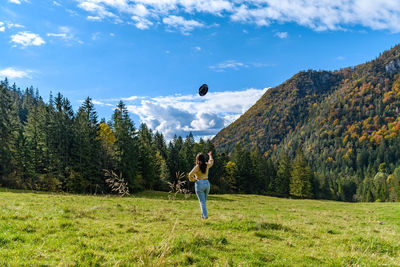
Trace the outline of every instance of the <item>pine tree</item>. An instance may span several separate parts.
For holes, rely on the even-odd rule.
[[[386,182],[388,186],[388,200],[391,201],[399,201],[400,199],[400,167],[397,167],[392,174],[389,175]]]
[[[183,141],[182,137],[180,137],[174,136],[173,140],[169,142],[168,148],[167,159],[167,165],[169,170],[169,174],[170,182],[174,183],[177,180],[176,175],[177,172],[189,172],[191,168],[186,170],[185,167],[186,164],[182,156],[181,150],[183,145]]]
[[[153,148],[155,151],[156,155],[156,159],[155,166],[157,179],[156,183],[155,188],[160,190],[164,189],[167,190],[167,182],[170,181],[170,174],[167,163],[168,153],[166,143],[164,137],[162,133],[157,132],[154,134],[153,143]]]
[[[194,151],[193,152],[195,142],[192,133],[190,133],[185,139],[183,143],[182,147],[180,151],[180,158],[182,158],[183,164],[183,168],[184,170],[188,170],[192,168],[195,162],[195,158]]]
[[[155,182],[154,189],[167,191],[168,190],[169,172],[168,167],[166,161],[161,154],[160,151],[156,150],[155,161],[155,168],[156,176],[157,178]]]
[[[302,152],[299,148],[296,152],[296,156],[293,162],[291,174],[290,185],[290,195],[301,198],[309,198],[313,197],[312,192],[312,174],[310,166],[308,165]]]
[[[236,164],[237,168],[237,173],[236,182],[239,193],[245,193],[247,194],[254,193],[255,189],[255,183],[256,181],[254,173],[254,167],[251,159],[250,152],[243,150],[240,145],[236,145],[232,155],[232,161]]]
[[[27,151],[22,154],[27,162],[26,167],[32,186],[31,188],[39,190],[41,189],[40,175],[46,172],[47,165],[49,161],[46,157],[47,156],[46,151],[47,150],[46,143],[46,123],[45,116],[46,108],[43,103],[39,103],[38,105],[31,108],[28,113],[26,123],[24,127],[23,142],[19,144],[26,144]]]
[[[128,111],[122,101],[120,101],[112,116],[113,118],[112,124],[114,133],[116,139],[115,146],[116,153],[115,153],[117,164],[118,170],[122,172],[122,176],[127,180],[129,188],[133,191],[137,191],[143,189],[143,182],[141,176],[139,175],[138,168],[137,157],[138,159],[138,147],[137,134],[135,130],[134,124],[131,120],[129,116]]]
[[[385,163],[381,163],[379,167],[379,168],[378,172],[373,179],[373,181],[375,196],[376,201],[386,201],[388,197],[388,190],[386,181],[387,181],[388,176],[388,172],[387,167]]]
[[[167,146],[163,134],[157,131],[154,135],[154,140],[153,140],[155,148],[159,151],[164,160],[168,159],[167,158]]]
[[[267,158],[263,157],[258,148],[253,151],[250,153],[253,169],[253,175],[254,175],[253,179],[254,181],[252,187],[252,192],[254,193],[261,194],[265,194],[267,191],[268,184],[270,183],[270,178],[268,174],[268,167]]]
[[[97,119],[97,114],[90,98],[88,97],[79,109],[74,122],[74,168],[75,172],[72,177],[70,174],[68,185],[71,190],[77,192],[86,192],[95,193],[99,190],[103,190],[104,186],[102,170],[100,158],[102,147],[98,137],[99,125]],[[75,180],[71,178],[76,178]]]
[[[283,196],[288,196],[290,191],[291,166],[290,161],[287,155],[285,154],[284,153],[279,162],[275,183],[275,189],[277,194]]]
[[[237,192],[237,186],[236,179],[238,171],[236,163],[231,161],[228,161],[225,166],[226,171],[226,175],[224,178],[229,188],[228,189],[229,191],[227,192]]]
[[[148,129],[146,124],[142,123],[139,128],[138,135],[139,148],[138,161],[138,170],[142,176],[143,182],[145,189],[153,189],[157,179],[156,174],[156,158],[155,150],[152,144],[153,142],[152,132]]]
[[[0,184],[6,185],[13,183],[7,180],[9,175],[13,169],[13,163],[12,161],[15,142],[19,127],[19,121],[16,121],[17,117],[8,88],[8,83],[7,78],[4,82],[0,83]]]
[[[73,160],[74,136],[73,126],[74,114],[70,102],[59,93],[54,100],[54,109],[50,106],[48,121],[49,127],[47,134],[49,149],[50,164],[48,173],[54,178],[60,181],[63,189],[67,189],[66,186],[70,173]]]

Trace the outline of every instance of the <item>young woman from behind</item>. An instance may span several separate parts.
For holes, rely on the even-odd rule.
[[[210,189],[210,184],[208,178],[209,168],[211,168],[214,162],[212,156],[212,152],[208,152],[209,159],[207,163],[205,156],[201,153],[197,154],[196,159],[196,164],[192,170],[189,174],[189,181],[195,181],[195,191],[200,203],[201,213],[201,219],[207,219],[208,215],[206,206],[206,202]]]

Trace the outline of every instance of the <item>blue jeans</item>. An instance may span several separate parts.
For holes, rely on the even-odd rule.
[[[195,186],[195,191],[200,203],[201,211],[201,217],[204,218],[208,218],[207,210],[206,205],[207,196],[208,196],[210,189],[210,184],[207,178],[203,180],[200,180],[196,181]]]

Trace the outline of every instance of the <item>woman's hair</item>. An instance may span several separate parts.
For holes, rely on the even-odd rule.
[[[201,153],[198,153],[196,157],[196,164],[199,166],[200,170],[202,173],[206,173],[207,167],[205,156]]]

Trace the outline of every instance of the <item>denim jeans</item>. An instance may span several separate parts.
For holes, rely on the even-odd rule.
[[[203,180],[200,180],[196,181],[195,186],[195,191],[200,203],[201,213],[201,217],[204,218],[208,218],[208,215],[206,205],[207,196],[208,196],[210,189],[210,184],[207,178]]]

